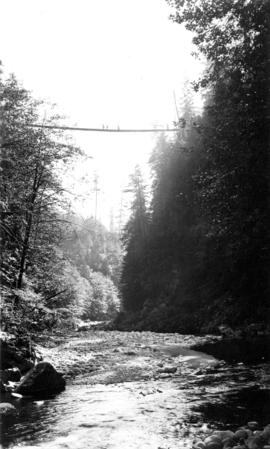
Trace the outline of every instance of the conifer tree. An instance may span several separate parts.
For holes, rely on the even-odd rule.
[[[149,219],[146,202],[146,194],[143,179],[140,168],[137,166],[131,178],[128,191],[132,194],[133,198],[130,217],[125,227],[123,235],[123,242],[125,250],[121,280],[121,287],[123,298],[123,307],[127,310],[139,310],[145,300],[145,280],[147,253],[147,248],[149,235],[148,233]]]

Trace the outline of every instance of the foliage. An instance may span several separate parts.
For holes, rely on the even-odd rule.
[[[201,329],[216,329],[223,323],[235,326],[252,322],[267,322],[269,315],[268,287],[269,259],[268,205],[269,191],[269,158],[270,6],[268,1],[246,1],[224,2],[196,0],[168,0],[175,9],[174,20],[186,26],[192,33],[199,52],[207,58],[208,65],[204,75],[195,85],[196,89],[207,88],[205,105],[202,117],[194,117],[191,101],[185,101],[186,106],[179,124],[179,132],[176,140],[168,141],[162,135],[150,160],[153,173],[153,190],[144,263],[136,266],[136,278],[144,280],[140,290],[140,307],[136,309],[135,321],[138,327],[195,332]],[[123,288],[124,305],[128,297]],[[126,260],[131,256],[128,246]]]
[[[255,312],[265,301],[267,296],[268,258],[267,254],[268,236],[269,123],[270,43],[270,6],[268,1],[257,2],[239,0],[233,3],[180,1],[177,5],[176,21],[186,24],[195,34],[194,40],[200,51],[209,59],[209,68],[200,84],[210,86],[211,90],[203,121],[203,169],[196,175],[199,186],[199,197],[202,209],[209,223],[209,232],[212,242],[211,249],[211,257],[223,272],[215,273],[215,267],[211,264],[216,276],[220,277],[219,285],[227,286],[230,296],[243,300],[246,309]]]
[[[136,167],[134,172],[130,179],[129,191],[133,196],[130,218],[125,227],[122,239],[125,250],[121,279],[121,288],[123,296],[123,305],[128,310],[136,310],[142,307],[145,297],[145,283],[144,270],[147,256],[148,224],[149,220],[146,205],[146,195],[142,175],[139,167]]]
[[[85,319],[99,320],[110,319],[115,318],[120,308],[120,302],[117,289],[113,283],[109,278],[98,272],[91,272],[89,276],[89,283],[92,289],[92,294],[85,303],[84,312],[82,316]]]
[[[64,217],[68,222],[62,241],[61,245],[64,255],[76,265],[81,275],[87,278],[89,269],[95,271],[100,272],[104,275],[112,279],[116,286],[118,286],[122,256],[122,251],[120,241],[118,235],[113,232],[109,232],[101,223],[97,222],[92,218],[83,219],[74,215],[68,215]]]
[[[53,327],[56,321],[56,316],[54,311],[46,307],[43,302],[40,294],[35,293],[31,285],[26,279],[26,285],[24,289],[8,289],[2,286],[1,287],[1,312],[2,330],[10,333],[18,337],[30,336],[34,333],[43,331]]]
[[[59,132],[42,128],[33,128],[29,126],[34,124],[39,120],[38,108],[42,105],[31,98],[30,93],[20,86],[12,75],[7,81],[1,81],[0,89],[2,112],[4,117],[1,128],[2,143],[1,176],[1,215],[2,221],[1,246],[3,250],[3,282],[11,286],[22,287],[25,272],[32,262],[32,257],[38,253],[44,244],[48,251],[48,240],[54,242],[57,237],[57,222],[56,213],[61,203],[61,197],[62,189],[56,168],[59,163],[67,162],[79,151],[71,144],[60,140]],[[58,116],[53,116],[47,120],[49,124],[56,120]]]
[[[116,235],[108,232],[101,225],[90,220],[84,222],[79,218],[70,215],[61,181],[63,169],[68,167],[75,157],[83,155],[81,151],[59,131],[34,126],[41,121],[39,112],[44,107],[43,103],[33,99],[31,94],[18,83],[15,76],[6,79],[1,78],[0,84],[1,124],[1,182],[0,186],[1,244],[2,321],[7,330],[25,333],[44,330],[55,325],[71,325],[75,318],[86,316],[91,319],[111,318],[120,307],[116,289],[109,277],[117,284],[119,273],[119,263],[121,259],[120,246]],[[55,124],[60,117],[53,113],[46,120],[46,125]],[[77,225],[84,224],[85,231],[77,231]]]

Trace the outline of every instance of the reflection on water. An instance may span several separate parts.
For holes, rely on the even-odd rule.
[[[228,339],[217,341],[214,343],[205,343],[204,345],[200,345],[200,349],[199,350],[212,355],[218,359],[222,359],[230,363],[236,363],[242,362],[246,364],[265,363],[270,361],[270,337],[265,336],[263,337],[258,337],[251,339]],[[194,349],[197,348],[195,344]]]
[[[262,427],[268,424],[270,420],[270,390],[266,389],[260,390],[256,388],[245,388],[243,390],[230,392],[224,397],[212,397],[212,401],[207,402],[200,404],[196,407],[199,412],[204,418],[205,422],[210,422],[217,427],[221,425],[225,428],[230,428],[236,424],[243,425],[249,421],[253,421],[255,417]]]
[[[114,385],[88,385],[84,375],[80,382],[70,383],[64,392],[53,398],[40,401],[12,398],[19,412],[16,417],[5,417],[2,438],[3,447],[22,447],[86,449],[110,449],[133,448],[148,449],[189,447],[194,436],[202,433],[207,428],[235,428],[251,420],[258,420],[261,426],[270,422],[270,366],[265,364],[253,365],[236,364],[232,365],[225,364],[205,371],[190,369],[184,370],[177,376],[165,379],[122,383]]]

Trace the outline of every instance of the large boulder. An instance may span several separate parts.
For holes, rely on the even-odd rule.
[[[15,390],[15,392],[23,395],[32,396],[40,396],[49,395],[53,393],[57,393],[65,389],[65,381],[62,376],[62,374],[58,373],[55,369],[50,363],[46,362],[40,362],[31,369],[24,377],[20,383]]]
[[[9,403],[4,403],[4,402],[0,404],[0,416],[4,415],[8,415],[16,413],[16,409],[15,406]]]

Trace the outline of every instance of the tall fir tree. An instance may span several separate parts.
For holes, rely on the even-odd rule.
[[[131,177],[128,191],[133,197],[131,208],[131,215],[125,227],[122,238],[125,250],[121,280],[121,287],[123,299],[123,306],[125,310],[129,310],[136,311],[140,310],[145,300],[145,278],[147,255],[147,249],[149,234],[148,230],[149,224],[149,217],[146,202],[146,191],[141,171],[138,165]]]

